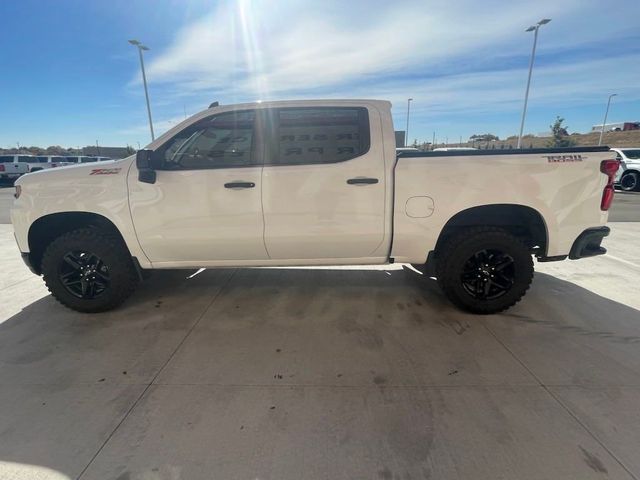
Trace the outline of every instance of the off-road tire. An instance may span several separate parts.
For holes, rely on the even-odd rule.
[[[41,269],[45,283],[54,298],[67,307],[80,312],[89,313],[104,312],[115,308],[121,304],[131,295],[138,283],[138,276],[126,246],[117,234],[97,228],[82,228],[63,234],[51,242],[46,248],[42,258]],[[66,254],[72,251],[78,251],[91,252],[99,257],[108,270],[109,284],[95,299],[79,298],[68,291],[60,277],[60,269]]]
[[[471,227],[459,232],[447,240],[441,251],[437,252],[437,280],[444,293],[452,303],[464,310],[479,314],[492,314],[502,312],[517,303],[524,295],[532,282],[534,270],[531,252],[522,240],[502,229],[495,227]],[[479,299],[470,294],[465,288],[462,276],[468,261],[478,252],[484,250],[495,250],[505,252],[513,261],[513,282],[508,290],[498,298],[492,299]]]

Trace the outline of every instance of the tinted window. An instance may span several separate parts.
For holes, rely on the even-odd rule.
[[[640,150],[636,150],[638,149],[634,150],[623,150],[623,152],[628,159],[640,159]]]
[[[158,150],[166,169],[196,169],[227,168],[254,165],[259,164],[253,152],[255,113],[252,111],[224,113],[204,120],[182,131]]]
[[[46,156],[39,156],[35,158],[37,158],[37,162],[40,163],[48,163],[48,157]]]
[[[19,162],[37,162],[37,160],[35,157],[25,156],[19,156],[18,159]]]
[[[93,157],[81,157],[80,163],[87,163],[96,162],[97,160],[97,158]]]
[[[0,163],[12,163],[14,160],[14,156],[0,156]]]
[[[369,148],[369,127],[368,116],[366,108],[347,108],[317,107],[315,108],[301,108],[281,109],[277,111],[275,152],[272,152],[272,162],[276,164],[317,164],[341,162],[360,156],[367,152]]]

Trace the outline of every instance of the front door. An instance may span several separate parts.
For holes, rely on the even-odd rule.
[[[362,107],[318,107],[276,109],[269,112],[269,157],[263,171],[263,203],[265,223],[265,242],[270,259],[304,260],[315,259],[364,259],[378,256],[385,234],[385,171],[380,119],[376,110]]]
[[[157,173],[156,184],[141,183],[137,179],[137,169],[132,167],[129,179],[131,211],[137,235],[143,250],[151,262],[159,266],[204,266],[220,263],[250,263],[265,260],[267,256],[263,240],[263,220],[261,198],[262,148],[256,132],[256,116],[254,111],[222,112],[187,127],[156,150],[154,154],[162,158],[163,166]]]

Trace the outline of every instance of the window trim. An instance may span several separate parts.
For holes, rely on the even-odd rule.
[[[369,153],[371,148],[371,122],[368,108],[361,106],[302,106],[298,107],[288,107],[270,108],[262,110],[264,116],[273,118],[271,122],[265,120],[266,127],[265,138],[265,155],[264,166],[298,166],[321,165],[331,165],[350,161],[361,157]],[[279,155],[279,147],[278,143],[280,125],[279,118],[280,110],[311,110],[309,109],[322,110],[355,110],[359,111],[359,128],[363,130],[359,133],[366,132],[366,138],[360,140],[366,141],[365,148],[357,155],[346,159],[342,159],[330,162],[307,162],[303,163],[293,162],[278,162],[275,160]]]
[[[264,163],[264,155],[259,154],[263,152],[262,146],[263,142],[260,124],[258,121],[259,114],[257,109],[245,109],[241,110],[230,110],[216,113],[205,117],[185,127],[153,151],[154,158],[156,156],[158,166],[155,170],[170,172],[177,172],[209,170],[248,168],[262,167]],[[230,165],[204,167],[198,168],[181,168],[177,169],[165,167],[165,163],[164,154],[170,143],[174,141],[178,136],[188,129],[197,129],[198,125],[208,122],[215,118],[223,115],[247,113],[251,111],[254,115],[253,122],[253,130],[251,150],[252,159],[254,163],[242,165],[228,166]]]

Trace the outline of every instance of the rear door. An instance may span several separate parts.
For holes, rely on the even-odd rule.
[[[291,260],[328,259],[354,259],[371,257],[383,241],[385,223],[385,174],[381,121],[376,108],[336,106],[330,107],[320,106],[270,109],[266,111],[268,130],[268,161],[263,170],[262,181],[265,230],[264,241],[270,258]]]

